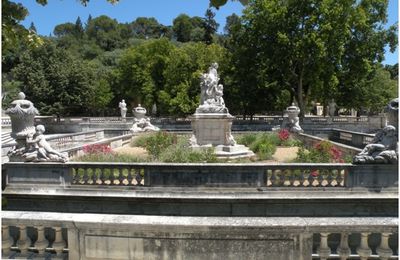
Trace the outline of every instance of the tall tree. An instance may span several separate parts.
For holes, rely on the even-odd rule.
[[[386,21],[387,13],[387,0],[342,0],[338,1],[328,0],[309,0],[300,2],[293,0],[284,1],[276,0],[253,0],[244,12],[243,21],[243,32],[239,40],[241,47],[252,49],[253,54],[252,59],[247,65],[256,72],[255,77],[266,82],[274,82],[283,89],[288,90],[294,96],[303,114],[310,94],[319,89],[325,94],[324,99],[328,99],[333,94],[350,88],[364,79],[372,72],[374,65],[382,60],[385,44],[397,44],[394,29],[386,30],[381,25]],[[342,96],[350,105],[354,95],[347,95],[347,99]]]
[[[215,17],[215,13],[210,9],[212,8],[208,8],[206,11],[204,21],[204,29],[205,31],[204,36],[204,40],[206,44],[211,44],[213,41],[213,37],[217,30],[219,25],[214,18]]]
[[[189,16],[185,14],[181,14],[173,20],[173,31],[177,40],[178,41],[182,42],[186,42],[190,41],[190,34],[193,28],[193,25]]]
[[[75,32],[77,37],[82,37],[84,33],[84,30],[80,17],[78,16],[75,23]]]

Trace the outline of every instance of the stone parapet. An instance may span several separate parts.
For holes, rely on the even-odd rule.
[[[64,245],[64,255],[68,252],[69,259],[205,259],[263,259],[286,260],[311,260],[313,254],[318,256],[318,252],[324,252],[329,256],[334,254],[324,246],[330,245],[339,248],[339,243],[343,238],[342,234],[356,234],[347,238],[349,242],[347,246],[354,250],[361,245],[372,251],[379,247],[384,249],[385,254],[397,254],[397,218],[364,218],[360,217],[348,218],[320,218],[276,217],[272,218],[260,217],[195,217],[122,215],[108,214],[81,214],[37,212],[4,211],[2,215],[2,222],[3,230],[8,229],[3,234],[3,238],[13,237],[18,241],[18,233],[26,229],[17,228],[10,232],[7,227],[34,227],[43,226],[65,231],[67,235],[59,238],[59,242],[68,241]],[[18,256],[17,247],[3,247],[3,255],[6,250],[13,256]],[[359,238],[360,235],[369,239],[368,244],[364,245],[363,240]],[[36,248],[34,242],[31,250]],[[384,243],[379,242],[384,238]]]

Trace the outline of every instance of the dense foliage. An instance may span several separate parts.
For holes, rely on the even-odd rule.
[[[340,107],[367,110],[372,113],[380,112],[389,99],[397,96],[398,66],[383,66],[384,48],[388,45],[393,52],[397,44],[397,26],[384,27],[387,17],[387,0],[343,0],[339,1],[327,0],[288,1],[270,0],[240,1],[247,4],[242,17],[233,14],[229,16],[222,35],[217,33],[218,25],[214,18],[216,11],[209,7],[204,13],[204,17],[191,17],[182,13],[172,21],[172,26],[162,25],[153,17],[139,17],[129,23],[121,23],[107,16],[90,17],[85,22],[80,19],[55,26],[52,37],[37,37],[34,23],[27,30],[19,24],[29,12],[21,5],[8,0],[2,0],[3,13],[2,36],[2,89],[3,107],[7,107],[18,91],[24,91],[44,115],[118,115],[118,101],[126,99],[129,109],[140,104],[150,112],[155,103],[158,115],[185,116],[194,112],[199,103],[200,87],[200,76],[212,62],[218,62],[221,82],[224,86],[224,100],[231,114],[253,115],[270,111],[281,111],[295,100],[305,113],[309,104],[314,101],[326,104],[333,98]],[[211,6],[218,7],[225,4],[226,0],[211,0]],[[40,4],[47,4],[46,0],[36,0]]]

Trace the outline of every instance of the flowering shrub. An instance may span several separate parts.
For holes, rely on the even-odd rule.
[[[344,159],[342,158],[343,152],[340,150],[329,141],[324,140],[319,142],[315,146],[308,150],[302,147],[299,149],[298,154],[296,160],[297,162],[316,163],[344,163]]]
[[[112,149],[111,149],[110,145],[102,144],[91,144],[87,145],[84,145],[82,149],[85,154],[102,153],[109,154],[107,153],[112,153]]]
[[[278,132],[278,136],[282,143],[282,141],[284,141],[288,140],[290,136],[290,134],[288,130],[286,129],[282,129]]]

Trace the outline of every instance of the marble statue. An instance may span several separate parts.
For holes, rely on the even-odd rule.
[[[330,117],[331,115],[331,117],[335,116],[336,108],[337,110],[337,105],[334,100],[335,99],[331,99],[331,100],[328,105],[328,112]]]
[[[220,79],[217,71],[218,67],[218,63],[212,63],[208,70],[208,72],[201,75],[200,82],[200,89],[201,93],[200,100],[200,104],[195,113],[190,117],[192,129],[192,135],[189,141],[190,144],[193,149],[200,149],[213,147],[217,157],[222,158],[237,158],[254,156],[253,152],[243,145],[237,144],[231,132],[232,124],[234,117],[230,115],[223,98],[223,85],[218,83]]]
[[[217,71],[218,67],[218,63],[212,63],[207,73],[202,74],[200,80],[201,80],[200,84],[201,90],[200,106],[196,109],[196,113],[228,113],[228,109],[225,106],[224,100],[222,96],[223,96],[223,85],[218,83],[220,79]]]
[[[68,157],[67,153],[61,153],[53,149],[50,145],[46,140],[43,134],[45,131],[45,127],[42,125],[36,125],[36,133],[28,135],[26,141],[27,145],[29,146],[26,152],[21,156],[27,161],[53,161],[64,162],[68,161]]]
[[[281,128],[285,128],[289,130],[290,132],[295,133],[302,133],[303,131],[299,124],[299,118],[298,116],[300,112],[300,108],[294,105],[296,104],[292,103],[292,105],[286,108],[285,112],[288,116],[288,118],[285,118],[283,122],[283,127]]]
[[[68,161],[68,154],[62,154],[54,150],[45,139],[43,134],[45,130],[43,125],[34,126],[34,117],[39,114],[38,110],[36,109],[31,101],[25,99],[25,93],[20,92],[17,99],[11,103],[11,107],[7,109],[5,113],[10,116],[12,128],[11,136],[16,140],[16,146],[8,154],[10,161],[19,162],[28,162],[32,161],[36,162],[41,161],[60,162],[64,162]]]
[[[123,98],[121,102],[119,102],[119,106],[121,115],[122,118],[126,118],[127,108],[127,106],[124,99]]]
[[[147,111],[145,108],[141,107],[140,103],[137,107],[132,110],[132,111],[134,115],[133,124],[132,128],[129,130],[134,133],[150,131],[158,131],[161,130],[157,127],[151,124],[150,119],[147,117],[145,115]]]
[[[364,149],[357,155],[353,159],[354,164],[398,164],[398,130],[397,132],[398,124],[398,99],[393,99],[388,105],[385,109],[388,124],[381,130],[377,132],[374,138],[371,143],[366,145]]]
[[[353,159],[353,163],[358,164],[374,163],[383,164],[391,163],[392,164],[397,164],[398,160],[397,136],[396,135],[397,132],[395,126],[388,125],[381,131],[377,133],[374,139],[371,143],[366,145],[364,149],[357,155]]]

